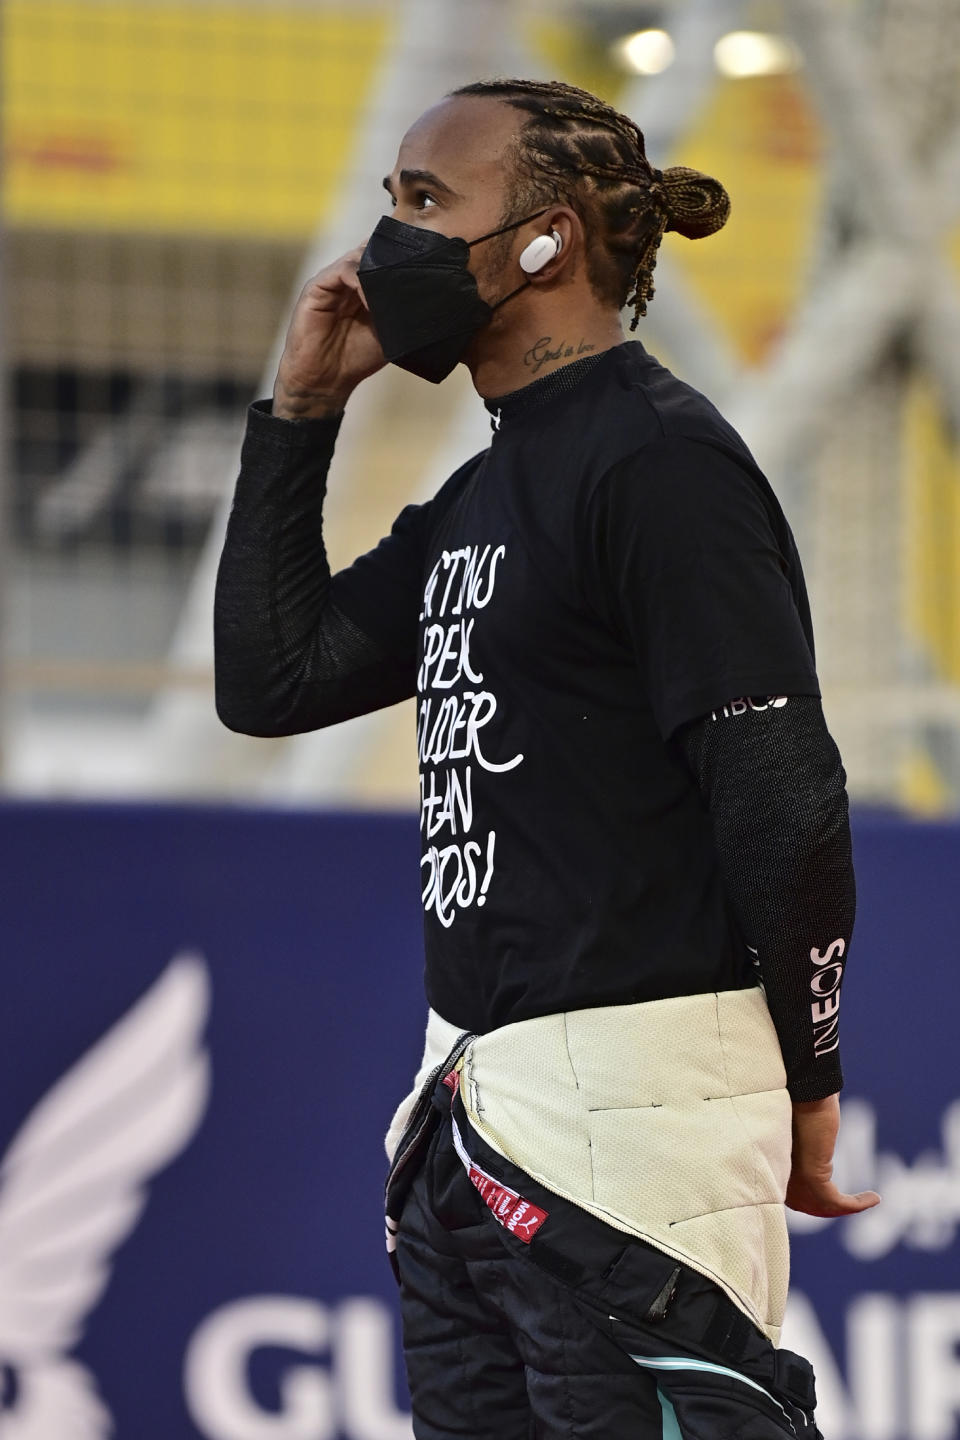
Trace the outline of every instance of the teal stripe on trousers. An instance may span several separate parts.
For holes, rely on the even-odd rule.
[[[662,1440],[683,1440],[682,1435],[673,1405],[658,1387],[657,1393],[662,1413]]]

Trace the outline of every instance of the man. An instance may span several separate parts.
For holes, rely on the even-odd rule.
[[[876,1194],[843,1195],[830,1180],[839,1109],[838,1005],[855,906],[844,774],[820,708],[806,591],[792,535],[772,491],[739,438],[708,402],[621,334],[623,303],[643,315],[664,230],[697,238],[720,228],[729,204],[718,182],[685,169],[653,170],[636,126],[595,98],[566,85],[507,80],[470,85],[429,110],[405,136],[387,185],[394,211],[359,249],[307,283],[292,318],[272,402],[253,405],[217,589],[218,712],[229,727],[261,736],[309,731],[417,694],[427,989],[431,1013],[422,1083],[391,1127],[388,1223],[400,1287],[417,1440],[451,1437],[815,1437],[812,1373],[803,1359],[777,1348],[788,1274],[783,1204],[826,1217],[872,1206]],[[462,359],[493,418],[492,446],[457,471],[427,505],[406,507],[382,544],[331,579],[320,534],[323,491],[341,414],[354,388],[388,359],[437,382]]]

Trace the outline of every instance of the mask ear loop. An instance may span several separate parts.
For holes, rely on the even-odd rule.
[[[516,221],[487,233],[470,242],[466,242],[469,249],[487,240],[509,232],[547,213],[551,206],[545,206],[541,210],[523,217]]]
[[[502,227],[480,237],[471,242],[467,242],[469,248],[491,238],[507,233],[547,213],[553,207],[545,206],[541,210],[525,216],[509,225]],[[495,311],[531,284],[531,278],[525,278],[522,283],[490,307],[492,311]]]
[[[491,311],[495,311],[508,301],[517,295],[531,284],[531,280],[528,278],[512,291],[503,297],[490,307]]]

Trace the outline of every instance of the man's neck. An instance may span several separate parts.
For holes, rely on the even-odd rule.
[[[599,354],[624,341],[618,313],[595,312],[587,317],[561,319],[546,317],[537,331],[527,323],[489,338],[489,343],[478,345],[478,354],[468,359],[475,389],[482,398],[487,399],[514,392],[587,355]]]

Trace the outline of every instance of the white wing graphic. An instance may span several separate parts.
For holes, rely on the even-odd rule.
[[[85,1319],[109,1280],[111,1253],[133,1228],[146,1201],[146,1182],[177,1155],[193,1136],[205,1109],[209,1090],[209,1065],[200,1037],[210,1004],[207,966],[199,957],[177,956],[145,995],[59,1080],[28,1116],[0,1164],[0,1360],[24,1374],[62,1357],[79,1339]]]

